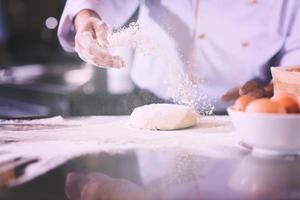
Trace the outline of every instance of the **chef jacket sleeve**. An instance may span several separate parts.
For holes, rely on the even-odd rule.
[[[291,16],[291,20],[289,26],[289,31],[288,31],[284,46],[283,45],[282,54],[283,52],[280,62],[280,66],[291,66],[300,65],[300,1],[297,0],[294,9],[294,11]]]
[[[138,7],[140,1],[136,0],[67,0],[60,22],[58,30],[58,37],[61,44],[66,51],[70,52],[74,52],[75,41],[74,43],[75,30],[73,24],[73,20],[78,12],[84,9],[88,9],[92,10],[98,14],[105,22],[114,28],[122,26],[131,16]]]

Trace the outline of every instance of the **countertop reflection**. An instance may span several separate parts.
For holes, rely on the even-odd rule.
[[[296,156],[274,156],[252,155],[250,150],[232,153],[222,152],[231,156],[222,157],[202,155],[198,153],[192,153],[183,149],[181,151],[170,149],[159,151],[147,149],[138,151],[130,150],[125,152],[112,154],[102,153],[82,156],[69,162],[26,184],[13,188],[1,189],[0,199],[58,199],[81,200],[149,200],[173,200],[206,199],[300,199],[300,158]]]
[[[300,173],[300,159],[296,156],[268,156],[252,155],[250,152],[246,153],[238,153],[231,157],[223,158],[211,157],[189,153],[183,150],[175,153],[171,150],[160,152],[156,152],[149,150],[143,150],[138,152],[130,151],[124,154],[117,154],[113,156],[105,154],[101,154],[97,156],[90,156],[74,161],[71,167],[73,169],[66,173],[65,180],[65,194],[68,200],[92,200],[96,199],[129,200],[153,200],[206,199],[300,199],[300,181],[299,177]]]

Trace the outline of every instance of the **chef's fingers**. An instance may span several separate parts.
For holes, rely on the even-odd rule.
[[[112,57],[102,57],[100,54],[99,56],[95,56],[92,54],[86,53],[84,50],[82,53],[78,53],[79,57],[84,61],[87,63],[88,63],[101,68],[118,68],[122,67],[115,64],[114,61]]]
[[[240,87],[236,87],[234,88],[233,88],[228,91],[221,97],[222,101],[227,102],[235,100],[240,96],[239,93],[239,91]]]
[[[253,91],[257,88],[262,87],[262,84],[257,81],[253,80],[249,80],[251,81],[247,81],[244,85],[240,87],[239,92],[240,95],[245,95]]]
[[[246,94],[252,96],[256,98],[261,98],[266,97],[264,88],[262,87],[258,87],[256,88]]]
[[[97,37],[95,37],[99,45],[99,46],[107,48],[108,44],[107,36],[108,28],[106,24],[101,21],[100,21],[94,24],[94,26],[95,36]]]
[[[116,68],[120,68],[124,66],[124,64],[120,57],[114,57],[110,54],[106,48],[103,48],[99,46],[96,40],[95,40],[90,32],[84,32],[82,33],[77,33],[76,37],[75,50],[78,54],[80,58],[81,58],[86,62],[97,66],[100,67],[109,68],[107,67]]]
[[[222,101],[227,102],[236,100],[239,96],[242,96],[239,92],[240,89],[238,88],[234,88],[230,90],[227,93],[222,96]],[[263,87],[258,87],[252,90],[247,93],[246,93],[242,95],[247,95],[245,94],[252,96],[256,98],[259,98],[268,97]]]
[[[96,58],[95,60],[96,66],[103,68],[118,68],[116,69],[124,67],[123,61],[122,60],[114,59],[114,57],[111,57],[106,59],[100,58]]]
[[[258,81],[252,80],[247,82],[240,88],[239,93],[240,95],[244,95],[247,94],[253,96],[257,98],[268,97],[272,97],[273,95],[273,84],[265,85]]]
[[[109,57],[105,56],[104,57],[100,56],[102,55],[96,56],[89,54],[84,54],[80,57],[82,57],[84,61],[98,67],[103,68],[120,68],[124,67],[124,63],[122,59],[117,59],[113,57]]]
[[[112,66],[116,68],[120,68],[125,67],[125,63],[123,59],[119,56],[113,56],[112,61],[113,61]]]
[[[104,55],[109,52],[108,51],[107,49],[108,43],[107,37],[108,33],[108,26],[104,23],[101,21],[97,23],[95,23],[94,29],[95,27],[96,39],[99,45],[102,49],[103,53],[102,55]],[[125,66],[125,64],[123,60],[120,56],[110,56],[109,58],[108,56],[102,64],[105,64],[110,66],[111,67],[116,68],[120,68]]]
[[[271,97],[272,97],[274,93],[273,90],[273,85],[272,83],[268,85],[265,86],[258,81],[252,80],[247,82],[242,86],[233,88],[227,92],[227,93],[222,96],[222,101],[228,102],[229,101],[236,100],[239,96],[246,95],[250,95],[256,98]]]
[[[274,87],[272,82],[271,84],[267,85],[264,87],[265,95],[267,97],[272,97],[274,94]]]

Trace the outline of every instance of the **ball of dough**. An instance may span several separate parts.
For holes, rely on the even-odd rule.
[[[174,104],[151,104],[135,108],[130,117],[130,121],[131,125],[137,128],[155,130],[170,130],[181,129],[193,126],[197,123],[197,117],[198,115],[195,110],[187,106]]]

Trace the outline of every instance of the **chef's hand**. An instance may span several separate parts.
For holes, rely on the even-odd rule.
[[[112,56],[109,52],[107,47],[108,45],[107,37],[108,27],[100,18],[96,13],[90,10],[81,10],[76,16],[74,20],[74,25],[76,30],[75,41],[75,50],[78,54],[80,58],[86,62],[94,65],[99,67],[103,67],[120,68],[124,66],[123,60],[118,56]]]
[[[248,94],[257,98],[268,97],[272,97],[273,95],[273,84],[265,85],[259,82],[259,81],[252,80],[245,83],[245,84],[240,87],[237,87],[233,88],[227,92],[227,93],[222,96],[222,100],[226,102],[234,100],[236,100],[239,96]]]

